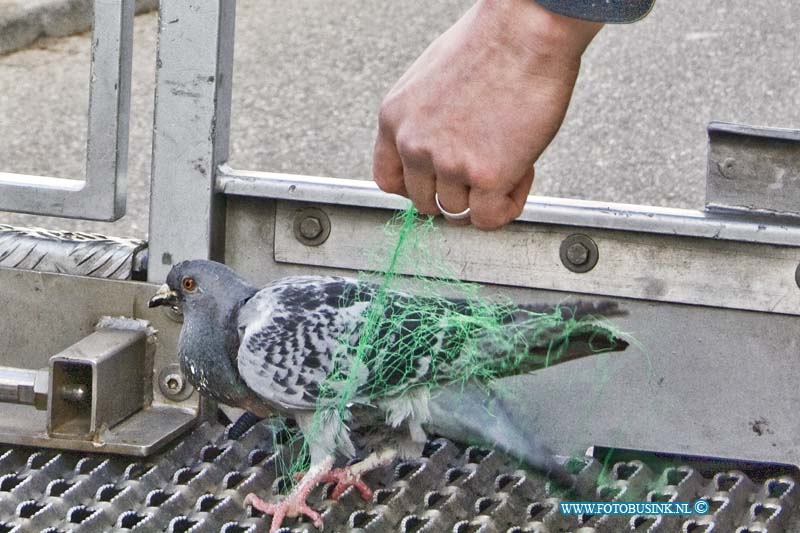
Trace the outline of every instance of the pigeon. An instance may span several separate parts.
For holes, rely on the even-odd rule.
[[[244,409],[261,418],[278,413],[294,420],[306,440],[311,465],[288,496],[273,504],[249,493],[244,502],[273,517],[270,532],[276,533],[285,518],[306,515],[322,530],[322,517],[305,502],[313,488],[323,482],[335,482],[334,500],[352,486],[367,500],[373,493],[360,477],[399,458],[419,457],[427,440],[426,427],[441,427],[455,434],[468,434],[476,428],[459,428],[459,419],[468,425],[469,416],[438,424],[431,413],[447,419],[447,410],[458,405],[458,387],[469,385],[470,398],[463,407],[481,407],[474,390],[483,381],[523,373],[555,363],[600,352],[625,350],[628,343],[598,319],[623,314],[615,302],[577,303],[572,306],[497,306],[499,321],[489,332],[472,316],[476,307],[468,300],[437,298],[393,290],[365,280],[330,276],[297,276],[278,279],[258,289],[223,264],[202,259],[177,263],[148,305],[178,307],[184,318],[177,349],[181,370],[198,392],[219,402]],[[518,453],[535,467],[559,471],[552,477],[568,482],[569,476],[538,447],[529,452]],[[495,438],[509,450],[526,446],[527,439],[516,435]],[[358,449],[370,451],[364,460],[334,469],[336,458],[355,458]],[[402,339],[414,335],[416,342],[404,347]],[[557,318],[542,322],[539,317]]]

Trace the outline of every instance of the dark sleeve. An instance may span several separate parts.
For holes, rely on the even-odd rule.
[[[645,17],[652,8],[656,0],[534,0],[539,4],[549,10],[558,14],[589,21],[609,23],[631,23]]]

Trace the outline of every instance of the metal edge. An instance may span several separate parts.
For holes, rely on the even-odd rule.
[[[800,246],[800,227],[795,220],[788,220],[776,217],[744,217],[740,215],[607,202],[529,196],[522,214],[516,221],[578,227],[627,231],[788,246]],[[269,199],[288,200],[379,209],[401,210],[410,206],[408,199],[381,191],[373,181],[236,170],[226,165],[220,165],[217,171],[216,190],[221,194]]]

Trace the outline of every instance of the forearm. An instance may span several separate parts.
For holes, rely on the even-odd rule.
[[[545,47],[549,50],[565,52],[580,55],[603,26],[602,23],[583,20],[562,15],[546,8],[533,0],[479,0],[476,5],[480,15],[503,27],[497,27],[497,34],[505,34],[518,43],[527,43],[530,49],[540,49]]]

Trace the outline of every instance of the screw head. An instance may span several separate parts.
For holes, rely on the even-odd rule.
[[[299,227],[300,233],[304,238],[311,240],[318,238],[323,233],[323,227],[321,221],[317,218],[312,216],[303,217]]]
[[[159,389],[164,396],[169,399],[175,401],[181,401],[187,399],[192,393],[194,389],[186,380],[176,364],[170,364],[160,370],[158,378]]]
[[[582,243],[576,242],[567,247],[566,255],[569,262],[576,266],[580,266],[584,265],[588,262],[590,253],[588,248],[584,245]]]
[[[331,222],[327,215],[323,210],[313,207],[300,209],[295,213],[293,225],[294,234],[298,241],[307,246],[319,246],[327,240],[330,234],[331,228]]]
[[[564,266],[571,271],[577,273],[584,273],[593,269],[597,263],[599,258],[599,253],[597,245],[589,236],[581,234],[572,234],[562,241],[559,252],[560,258]]]
[[[718,163],[718,168],[722,176],[728,179],[736,179],[736,160],[729,157]]]

